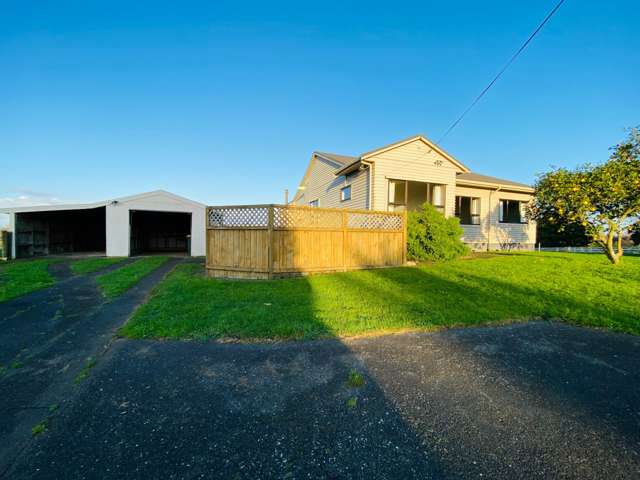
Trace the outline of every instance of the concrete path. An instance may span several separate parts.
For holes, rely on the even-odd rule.
[[[452,330],[433,334],[410,334],[343,341],[249,345],[188,342],[115,341],[70,403],[53,415],[49,431],[31,443],[6,473],[8,479],[47,478],[167,479],[198,478],[577,478],[640,478],[640,338],[553,323],[537,322],[502,327]],[[362,373],[366,383],[360,388],[346,383],[352,369]]]
[[[10,466],[18,455],[31,441],[31,428],[49,415],[51,410],[64,407],[77,393],[76,379],[83,369],[102,354],[111,342],[116,330],[145,298],[156,283],[181,260],[172,259],[143,279],[135,286],[112,302],[106,302],[95,284],[96,276],[122,266],[122,262],[85,276],[72,276],[67,263],[52,265],[52,272],[59,281],[53,286],[0,304],[0,364],[6,368],[0,377],[0,476]]]

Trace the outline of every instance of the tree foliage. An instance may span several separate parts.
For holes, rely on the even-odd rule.
[[[575,222],[567,223],[550,223],[543,220],[537,223],[537,241],[544,246],[554,246],[559,247],[572,246],[586,246],[591,242],[591,238],[587,235],[585,226],[580,223]]]
[[[409,212],[407,220],[407,239],[408,257],[412,260],[420,261],[429,260],[451,260],[469,253],[469,248],[460,240],[464,232],[459,223],[459,219],[454,217],[446,218],[431,204],[425,203],[419,211]]]
[[[631,129],[628,137],[621,143],[613,147],[608,161],[599,165],[585,165],[573,170],[563,168],[555,169],[540,176],[536,183],[536,197],[529,210],[529,215],[539,221],[557,225],[561,231],[564,225],[577,223],[585,227],[586,232],[603,250],[612,263],[617,264],[623,255],[622,237],[624,232],[639,221],[640,209],[640,130]]]

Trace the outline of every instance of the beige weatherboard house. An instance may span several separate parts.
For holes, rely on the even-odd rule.
[[[534,191],[529,185],[473,173],[459,161],[423,136],[418,135],[362,154],[356,157],[314,151],[302,182],[291,203],[328,208],[345,208],[386,211],[413,210],[428,201],[447,216],[457,216],[464,230],[463,241],[476,250],[497,249],[533,249],[536,242],[536,225],[525,218],[525,206],[532,200]]]

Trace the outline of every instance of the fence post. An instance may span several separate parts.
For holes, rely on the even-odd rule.
[[[402,250],[402,261],[403,265],[406,264],[407,260],[407,212],[406,209],[403,213],[403,232],[402,243],[403,241]]]
[[[208,277],[210,276],[209,274],[210,270],[208,269],[211,255],[210,252],[210,247],[209,222],[210,207],[205,208],[205,223],[204,227],[205,231],[205,270]]]
[[[268,264],[268,279],[273,279],[273,235],[274,213],[274,205],[269,205],[268,210],[268,234],[267,232],[268,242],[267,256]]]
[[[347,241],[348,235],[347,231],[348,221],[348,211],[342,211],[342,239],[343,243],[342,254],[342,271],[348,271],[347,259],[347,255],[350,250],[347,245]]]

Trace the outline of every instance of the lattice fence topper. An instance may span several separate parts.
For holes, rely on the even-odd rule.
[[[209,226],[221,228],[228,227],[268,227],[268,213],[269,207],[265,206],[256,206],[254,207],[234,207],[210,208],[208,212],[208,218]]]
[[[401,230],[403,226],[403,215],[370,212],[358,212],[309,208],[300,208],[276,205],[272,206],[264,205],[265,206],[215,207],[208,207],[208,223],[211,228],[269,228],[269,210],[273,208],[273,228],[318,228],[339,229],[345,227],[352,229],[379,230]],[[346,225],[342,224],[346,216]]]
[[[306,208],[300,209],[293,207],[284,207],[274,206],[274,228],[342,228],[342,212],[324,210],[320,209]]]
[[[347,227],[356,229],[387,230],[401,230],[403,227],[403,217],[399,215],[394,215],[371,213],[349,213],[348,216]]]

